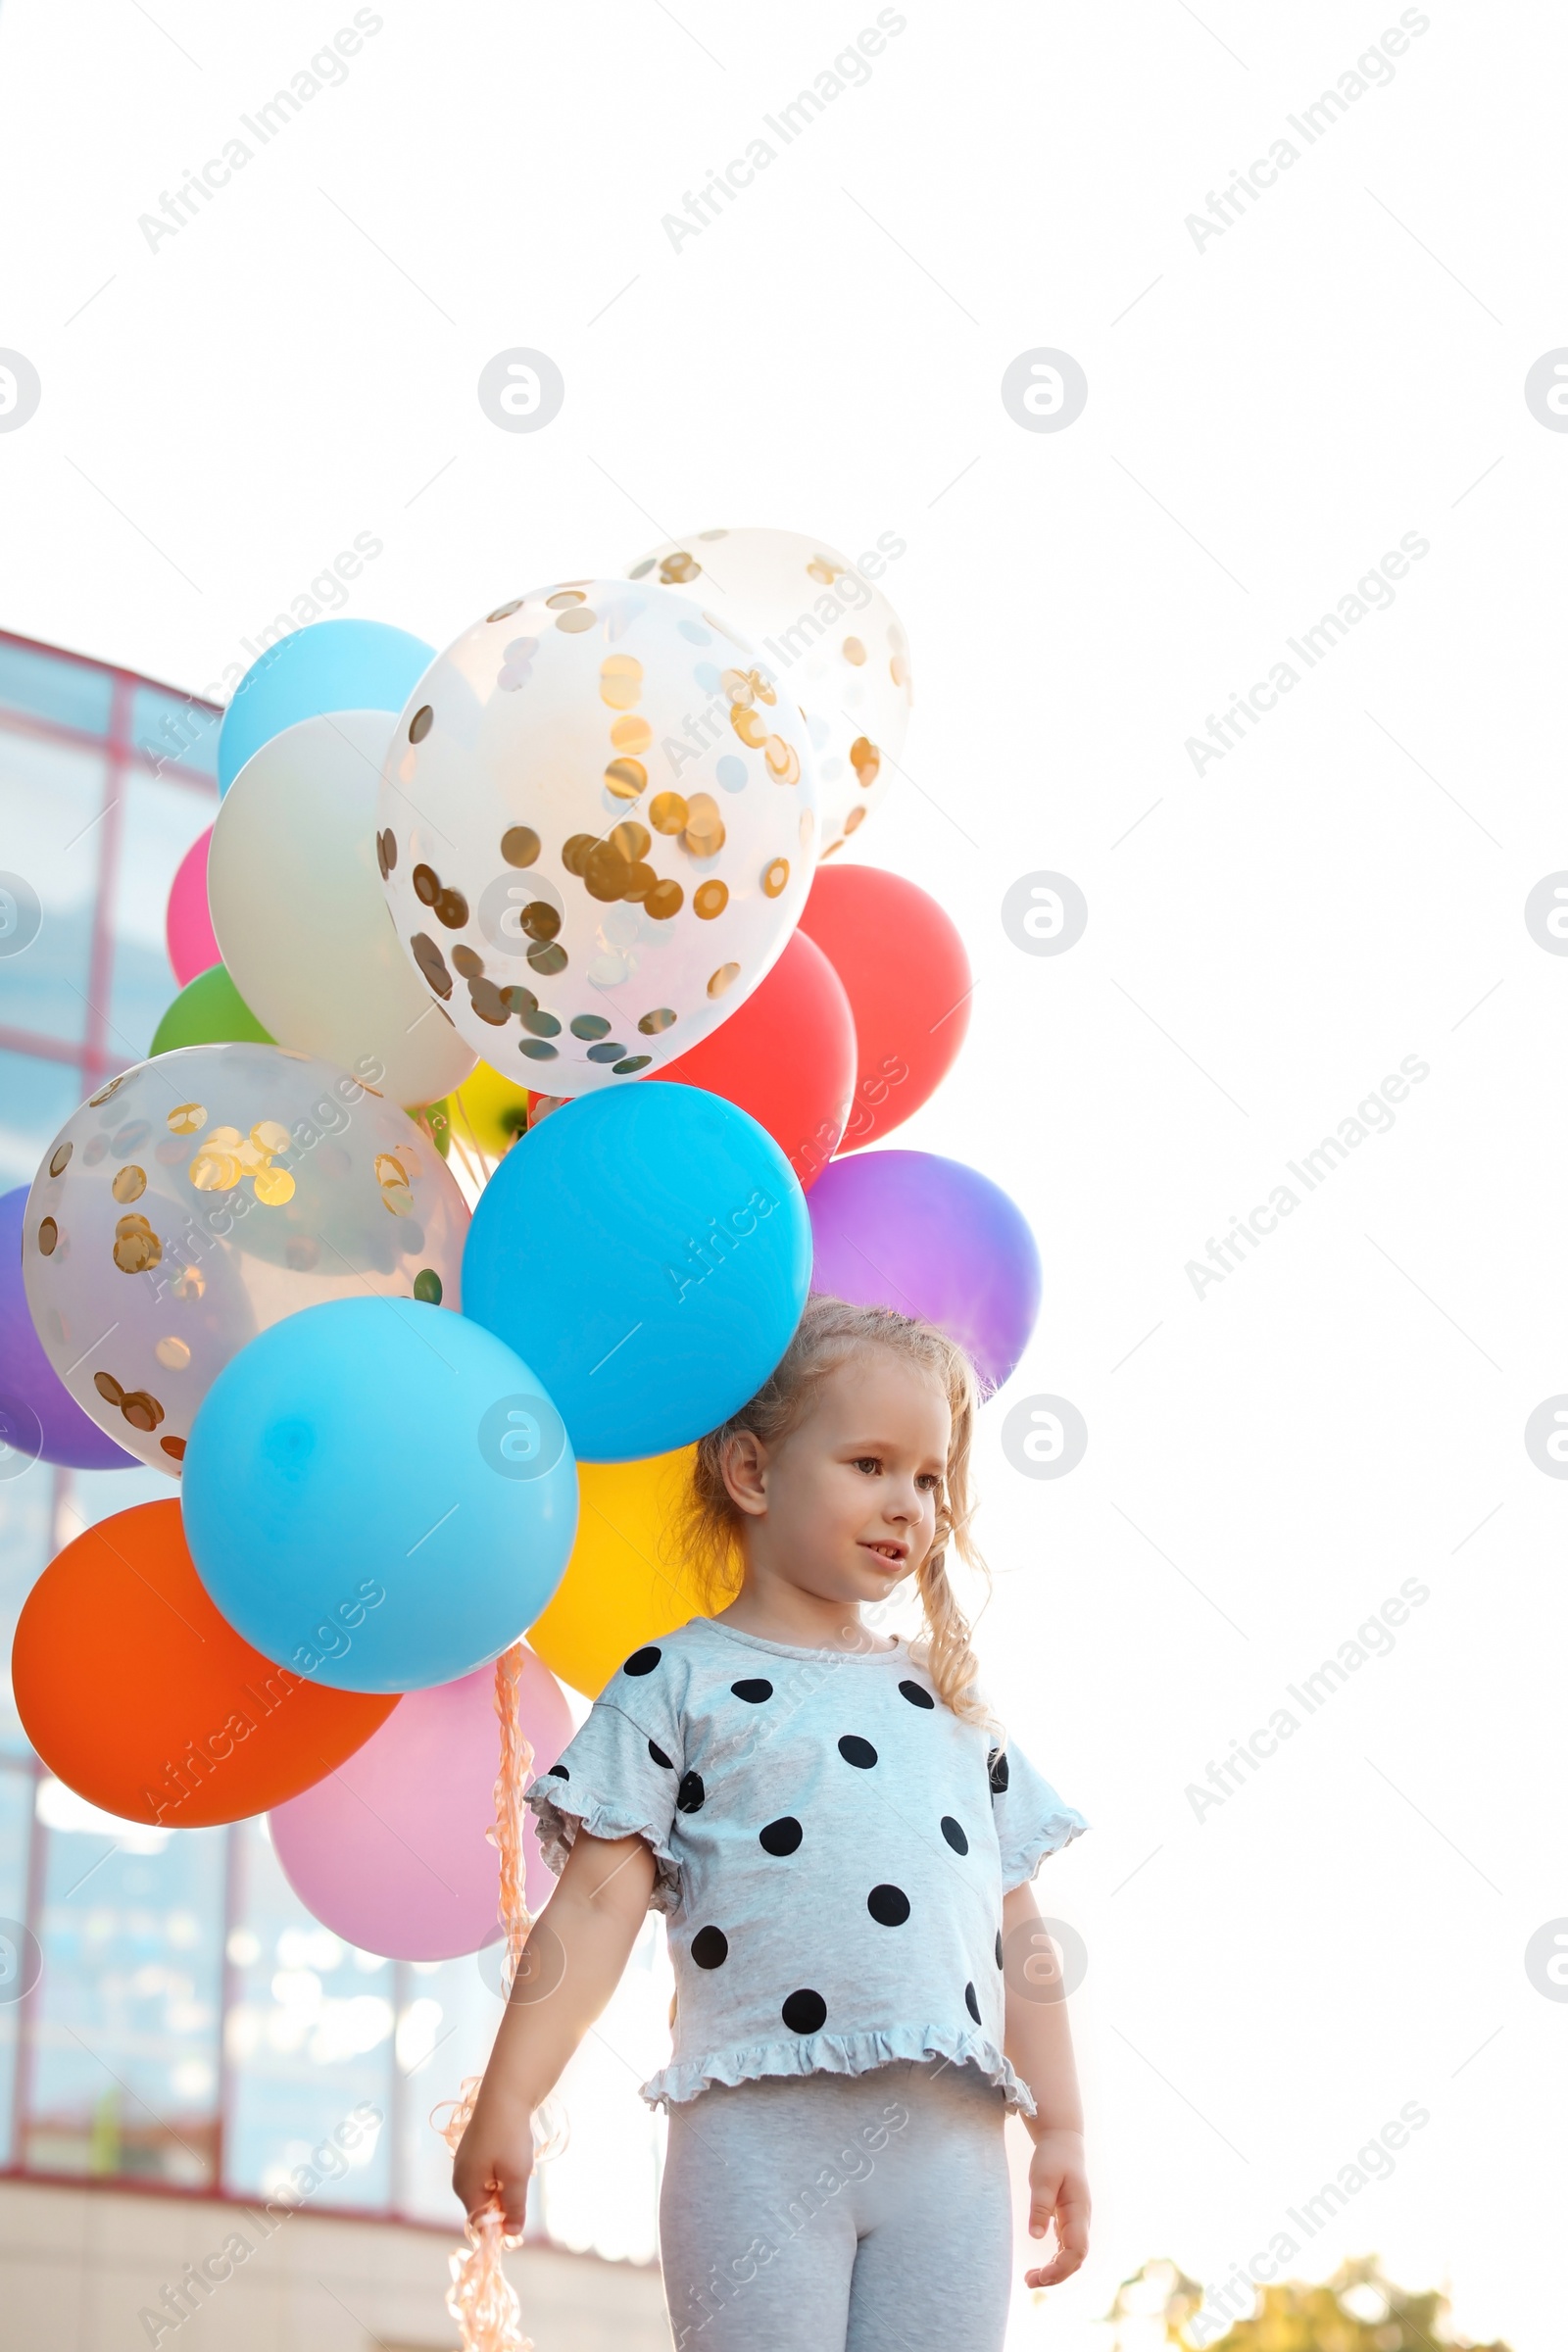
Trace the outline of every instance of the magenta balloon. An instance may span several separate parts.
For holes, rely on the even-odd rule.
[[[55,1373],[33,1325],[25,1297],[22,1267],[22,1233],[28,1187],[22,1186],[0,1198],[0,1445],[9,1450],[0,1454],[0,1475],[16,1454],[80,1469],[135,1468],[135,1457],[120,1446],[82,1410]]]
[[[172,885],[166,915],[166,941],[170,961],[180,988],[221,961],[221,955],[212,925],[207,897],[208,855],[212,837],[210,826],[192,845],[183,858]]]
[[[807,1197],[815,1247],[811,1289],[860,1304],[879,1304],[937,1323],[967,1349],[988,1391],[1001,1387],[1014,1368],[1033,1331],[1042,1299],[1042,1268],[1032,1232],[1016,1204],[992,1181],[963,1163],[916,1151],[864,1152],[831,1162]]]
[[[451,1684],[409,1692],[366,1744],[321,1782],[270,1813],[273,1847],[292,1888],[318,1921],[355,1946],[395,1959],[435,1961],[473,1953],[499,1936],[499,1856],[484,1835],[493,1822],[501,1729],[494,1710],[495,1668],[486,1666]],[[541,1661],[525,1651],[519,1702],[520,1726],[535,1749],[535,1774],[553,1764],[571,1737],[571,1715],[560,1687]],[[532,1813],[524,1826],[525,1881],[530,1911],[541,1905],[555,1881],[538,1850]]]

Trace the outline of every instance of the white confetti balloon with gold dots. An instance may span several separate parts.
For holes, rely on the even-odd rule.
[[[24,1212],[23,1264],[27,1302],[43,1348],[72,1396],[120,1445],[159,1469],[177,1476],[196,1410],[217,1376],[251,1338],[295,1311],[326,1300],[377,1294],[457,1307],[468,1209],[433,1144],[396,1103],[337,1065],[262,1043],[190,1046],[159,1055],[111,1081],[71,1116],[44,1156]]]
[[[816,851],[816,783],[805,717],[788,692],[771,684],[752,646],[686,590],[610,580],[575,580],[507,602],[460,637],[426,672],[399,723],[382,776],[377,852],[395,925],[430,991],[465,1038],[494,1070],[556,1098],[569,1098],[627,1081],[685,1053],[726,1018],[768,972],[794,929],[811,880]]]
[[[666,542],[638,559],[627,576],[684,586],[729,625],[754,640],[767,676],[806,711],[818,771],[820,857],[828,857],[856,831],[886,791],[906,732],[912,698],[908,642],[890,602],[867,574],[821,540],[770,528],[706,530],[686,540]],[[883,563],[879,554],[861,562]]]

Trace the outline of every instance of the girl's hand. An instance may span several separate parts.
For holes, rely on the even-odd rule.
[[[505,2234],[521,2237],[524,2229],[527,2187],[533,2165],[533,2141],[530,2113],[499,2098],[488,2102],[482,2097],[458,2148],[453,2173],[454,2191],[474,2223],[489,2204],[499,2205]]]
[[[1060,2129],[1044,2131],[1036,2140],[1030,2167],[1030,2236],[1043,2238],[1053,2221],[1055,2227],[1056,2252],[1049,2263],[1025,2273],[1025,2283],[1032,2288],[1045,2288],[1059,2282],[1078,2271],[1088,2252],[1091,2202],[1084,2162],[1084,2142],[1081,2132]]]

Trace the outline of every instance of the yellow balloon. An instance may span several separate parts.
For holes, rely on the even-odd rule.
[[[528,1125],[528,1090],[512,1083],[481,1062],[446,1100],[454,1128],[462,1141],[474,1143],[493,1159],[502,1156]]]
[[[628,1655],[706,1610],[679,1544],[678,1519],[696,1447],[688,1446],[667,1454],[620,1463],[579,1463],[580,1514],[574,1548],[555,1597],[527,1634],[528,1644],[556,1675],[589,1697],[595,1697]]]

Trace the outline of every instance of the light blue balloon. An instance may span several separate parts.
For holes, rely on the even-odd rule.
[[[488,1330],[454,1311],[410,1300],[365,1297],[304,1308],[259,1334],[220,1372],[196,1414],[184,1465],[181,1508],[191,1556],[218,1609],[266,1658],[333,1689],[398,1693],[454,1681],[493,1658],[519,1637],[547,1605],[564,1569],[576,1531],[576,1467],[561,1415],[526,1363]]]
[[[642,1081],[569,1102],[517,1141],[491,1176],[473,1212],[463,1270],[464,1308],[537,1365],[581,1459],[633,1459],[673,1449],[716,1427],[762,1385],[792,1338],[806,1299],[811,1269],[810,1226],[801,1187],[779,1147],[747,1113],[715,1095],[675,1083]]]
[[[221,718],[218,748],[219,792],[225,793],[245,762],[261,747],[292,724],[323,712],[352,710],[401,711],[418,679],[435,657],[434,650],[404,630],[372,620],[327,619],[293,631],[264,652],[242,677]]]

